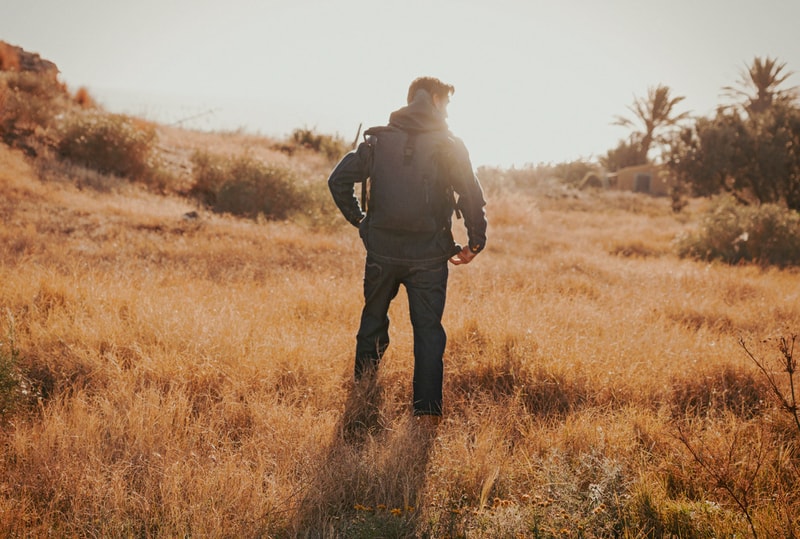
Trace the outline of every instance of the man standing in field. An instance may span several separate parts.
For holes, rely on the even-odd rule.
[[[388,309],[401,284],[406,288],[414,339],[413,414],[436,424],[442,413],[443,356],[447,337],[441,323],[445,303],[449,261],[455,265],[467,264],[485,248],[487,223],[484,212],[485,200],[464,143],[450,134],[446,121],[448,104],[455,88],[433,77],[420,77],[410,84],[406,106],[392,113],[387,126],[371,128],[365,132],[365,141],[341,160],[330,175],[328,184],[335,202],[346,219],[358,229],[367,251],[364,280],[364,302],[355,352],[355,379],[359,380],[374,373],[390,341]],[[463,217],[469,244],[463,247],[455,243],[451,229],[453,211]],[[361,204],[355,195],[355,183],[362,183]]]

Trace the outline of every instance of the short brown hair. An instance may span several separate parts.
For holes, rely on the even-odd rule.
[[[421,90],[425,90],[432,96],[437,95],[443,97],[448,97],[452,95],[455,90],[453,85],[447,84],[434,77],[418,77],[410,85],[407,98],[407,103],[411,104],[417,91]]]

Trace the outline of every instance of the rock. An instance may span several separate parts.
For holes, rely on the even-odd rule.
[[[18,46],[12,45],[0,40],[0,71],[25,71],[43,74],[48,74],[55,78],[58,76],[59,71],[55,63],[44,59],[37,53],[29,52]]]

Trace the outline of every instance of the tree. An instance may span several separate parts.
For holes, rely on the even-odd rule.
[[[686,97],[682,96],[672,97],[670,87],[660,84],[655,87],[650,87],[646,98],[635,98],[633,105],[627,108],[635,115],[633,119],[617,115],[613,124],[636,129],[638,123],[643,129],[634,132],[630,140],[638,142],[639,152],[638,161],[642,163],[648,162],[648,153],[653,145],[667,142],[668,129],[678,125],[689,116],[689,112],[675,113],[675,107]]]
[[[799,95],[797,86],[785,89],[778,89],[794,72],[784,70],[787,64],[779,63],[778,59],[755,57],[751,65],[741,71],[738,87],[730,86],[723,87],[724,93],[736,101],[740,101],[739,106],[751,117],[765,112],[775,105],[787,105],[792,103]]]
[[[616,171],[622,168],[633,166],[646,164],[647,160],[642,156],[641,147],[641,137],[636,134],[632,134],[628,140],[620,140],[615,148],[608,150],[605,156],[600,157],[599,161],[604,168],[608,171]]]
[[[720,109],[714,118],[700,118],[693,127],[686,128],[673,140],[668,154],[667,165],[681,181],[691,185],[694,192],[700,196],[728,192],[744,203],[778,203],[795,210],[800,210],[800,109],[786,104],[773,102],[770,109],[753,116],[743,117],[737,110]]]

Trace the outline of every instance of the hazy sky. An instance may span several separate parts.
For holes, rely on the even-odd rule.
[[[4,0],[0,13],[0,39],[39,53],[59,66],[62,80],[73,90],[83,86],[110,110],[144,115],[168,123],[201,115],[183,125],[205,128],[243,129],[273,136],[283,136],[300,126],[353,138],[360,122],[366,126],[385,123],[391,111],[404,105],[408,85],[417,75],[435,75],[457,87],[449,109],[451,129],[467,143],[475,165],[517,165],[598,157],[628,135],[628,130],[610,123],[651,86],[662,83],[686,98],[679,110],[708,116],[722,100],[721,87],[736,83],[742,69],[757,56],[778,57],[792,71],[800,71],[800,39],[796,36],[800,12],[799,0],[525,0],[408,0],[401,2],[354,0],[247,1],[243,0]],[[787,82],[800,84],[800,73]]]

